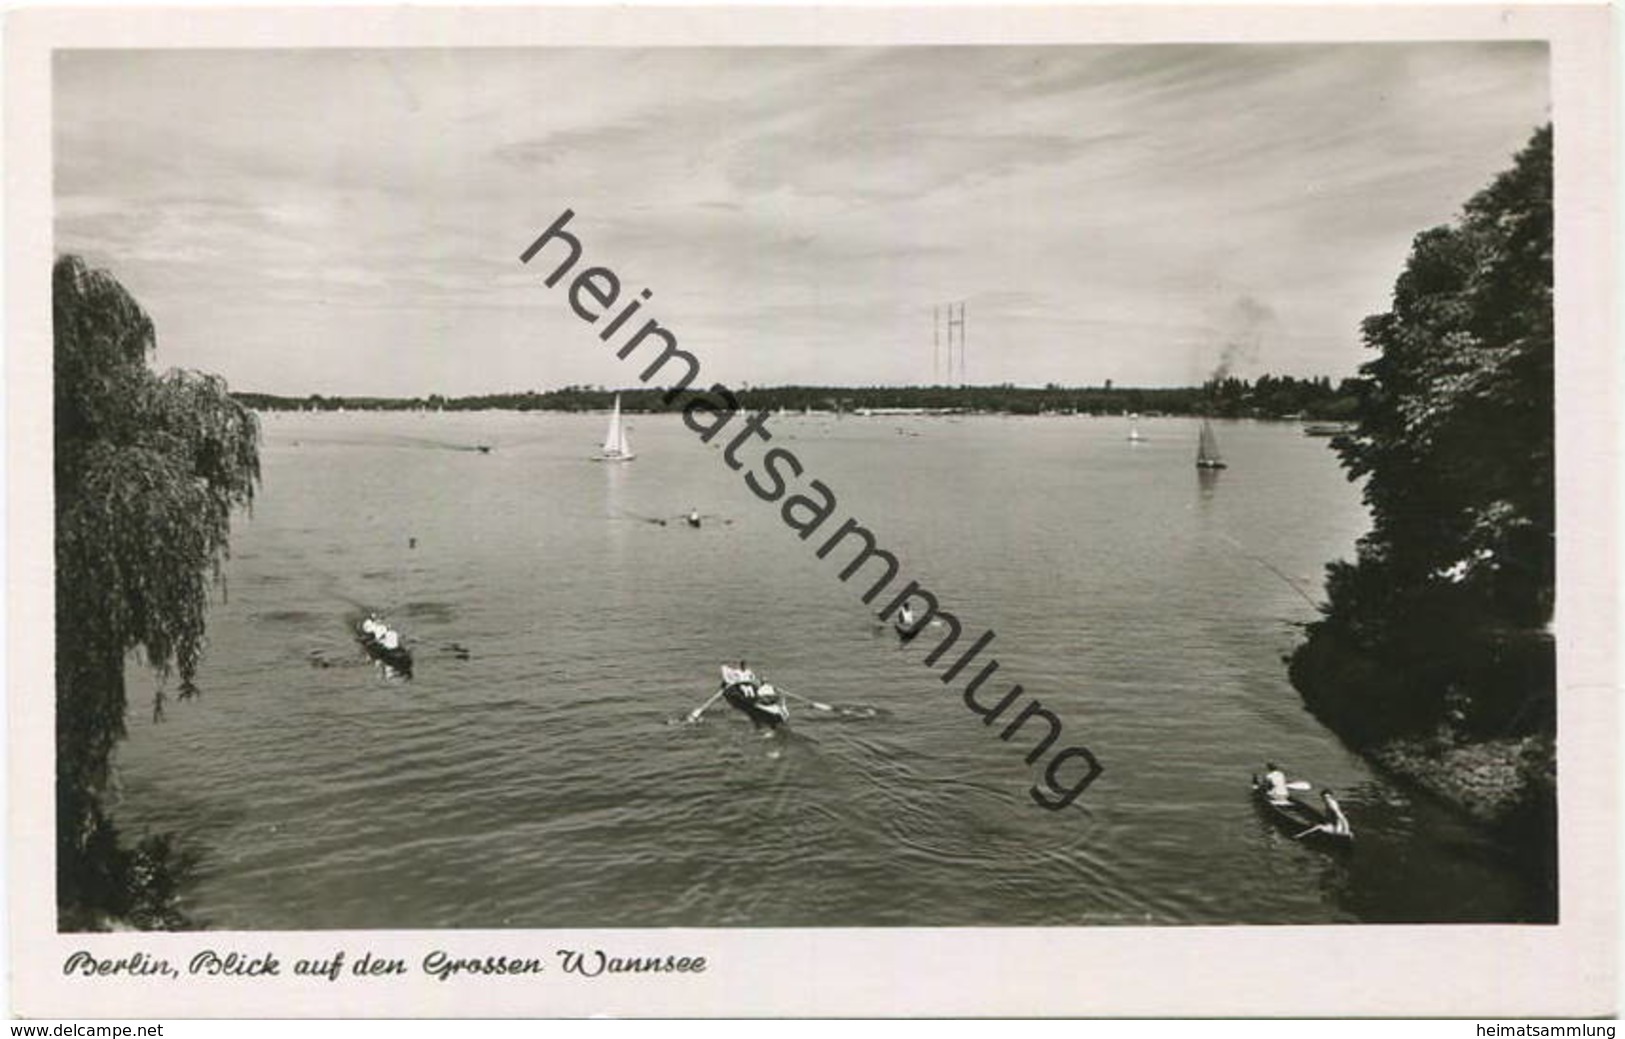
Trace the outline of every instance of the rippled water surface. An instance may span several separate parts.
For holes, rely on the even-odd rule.
[[[237,929],[488,927],[1163,924],[1519,920],[1536,911],[1500,852],[1448,814],[1378,779],[1303,710],[1281,663],[1312,608],[1324,562],[1350,553],[1366,516],[1327,446],[1287,424],[1218,424],[1230,470],[1199,480],[1191,420],[1141,420],[1148,442],[1130,445],[1123,419],[784,416],[768,427],[840,501],[834,520],[858,517],[976,633],[996,630],[997,693],[1016,681],[1064,720],[1062,743],[1089,747],[1107,771],[1069,810],[1038,808],[1021,737],[1004,744],[921,661],[932,639],[903,648],[838,574],[848,553],[820,560],[727,465],[670,416],[632,416],[633,463],[591,463],[605,417],[487,413],[265,415],[264,488],[252,514],[235,524],[227,594],[212,608],[201,701],[172,705],[164,725],[149,724],[150,680],[132,671],[131,737],[119,752],[124,826],[175,830],[206,858],[189,907],[210,926]],[[1248,776],[1266,756],[1339,791],[1360,838],[1352,855],[1333,857],[1271,829],[1248,798]],[[789,738],[763,739],[720,702],[698,725],[674,724],[714,691],[719,661],[742,657],[783,688],[837,708],[827,713],[796,705]],[[361,608],[381,608],[414,644],[416,678],[385,681],[348,635]],[[693,506],[708,516],[698,531],[675,520]]]

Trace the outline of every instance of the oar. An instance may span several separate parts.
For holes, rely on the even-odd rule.
[[[1293,839],[1298,840],[1320,830],[1322,828],[1320,825],[1316,825],[1305,830],[1300,833],[1295,835]]]
[[[716,693],[711,696],[704,704],[690,712],[686,719],[690,723],[695,722],[700,718],[704,711],[710,707],[713,703],[723,695],[723,690],[719,689]]]
[[[825,712],[835,712],[835,707],[800,695],[781,688],[778,691],[788,696],[793,697],[805,703],[815,710]]]

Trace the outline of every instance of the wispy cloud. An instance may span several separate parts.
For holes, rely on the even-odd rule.
[[[1358,364],[1357,321],[1382,306],[1413,233],[1451,216],[1547,120],[1546,51],[1537,44],[1434,43],[1369,45],[279,51],[65,51],[55,59],[57,245],[111,266],[155,313],[165,361],[220,371],[241,387],[287,392],[465,392],[626,378],[558,298],[517,262],[518,251],[567,207],[589,257],[655,293],[649,308],[705,353],[718,376],[759,383],[818,374],[825,381],[904,381],[929,377],[932,304],[969,299],[976,338],[971,378],[1013,382],[1188,382],[1217,370],[1339,374]]]

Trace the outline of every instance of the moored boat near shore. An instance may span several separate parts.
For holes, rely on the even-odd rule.
[[[1331,437],[1349,434],[1354,432],[1357,424],[1350,422],[1305,422],[1302,427],[1304,435],[1312,437]]]

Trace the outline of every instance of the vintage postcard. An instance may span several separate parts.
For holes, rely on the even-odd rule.
[[[6,36],[11,1000],[22,1016],[1603,1016],[1617,1012],[1619,379],[1614,283],[1615,102],[1606,7],[508,8],[22,11]]]

